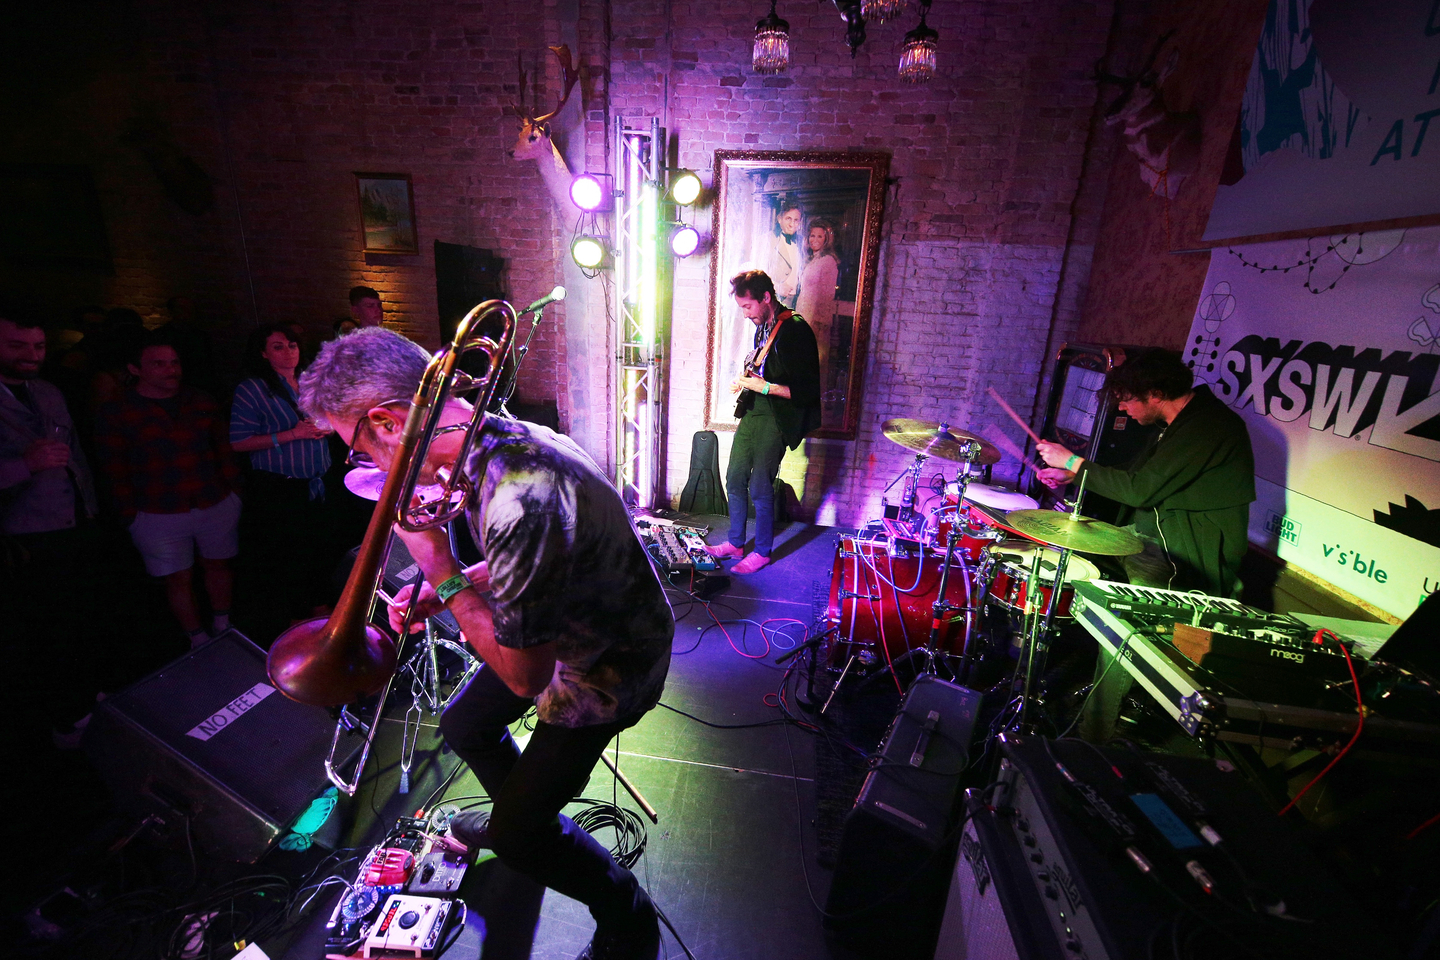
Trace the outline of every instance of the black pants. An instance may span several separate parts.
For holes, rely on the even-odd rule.
[[[15,535],[11,569],[0,571],[8,582],[1,610],[14,639],[6,651],[21,687],[16,692],[22,702],[33,698],[54,726],[62,727],[81,718],[93,708],[100,677],[106,675],[109,662],[115,657],[111,624],[99,616],[109,606],[102,597],[108,577],[101,576],[99,531],[93,522],[83,520],[78,526],[49,532]]]
[[[547,887],[587,905],[597,922],[621,930],[634,920],[648,899],[633,874],[615,862],[607,850],[559,811],[577,795],[610,739],[639,719],[570,729],[538,721],[524,752],[519,751],[507,728],[533,705],[533,699],[516,696],[489,666],[484,666],[442,717],[439,726],[450,747],[467,763],[493,802],[489,830],[492,848],[504,863]]]
[[[327,600],[332,561],[327,563],[328,534],[325,501],[309,497],[309,480],[254,469],[248,476],[245,502],[241,520],[241,553],[239,561],[245,583],[245,603],[251,614],[249,618],[264,620],[265,626],[257,630],[264,642],[294,619],[311,617],[313,607]]]
[[[753,503],[756,515],[755,534],[755,552],[768,558],[772,551],[775,507],[774,500],[775,481],[786,448],[775,418],[766,410],[751,409],[742,419],[732,444],[726,478],[730,524],[727,542],[743,550],[749,507]]]

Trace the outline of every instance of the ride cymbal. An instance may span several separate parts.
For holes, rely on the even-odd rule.
[[[1005,515],[1006,526],[1031,540],[1083,553],[1112,556],[1127,556],[1141,552],[1143,545],[1140,539],[1127,531],[1099,520],[1052,510],[1012,510]]]
[[[896,418],[885,421],[882,425],[882,434],[894,443],[920,454],[956,462],[964,462],[970,459],[966,456],[968,443],[976,444],[978,450],[972,462],[983,465],[994,464],[1000,460],[1000,452],[995,446],[978,436],[959,429],[952,429],[944,422],[939,423],[905,418]]]

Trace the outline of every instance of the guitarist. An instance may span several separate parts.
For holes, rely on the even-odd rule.
[[[774,485],[784,451],[797,447],[805,435],[820,425],[821,414],[818,348],[814,334],[802,317],[779,303],[771,277],[759,269],[740,273],[731,280],[732,294],[742,314],[755,325],[754,347],[740,376],[730,386],[738,396],[736,415],[741,421],[733,442],[727,473],[727,484],[730,527],[727,542],[706,548],[717,559],[744,558],[731,569],[734,574],[753,574],[769,564],[773,541]],[[747,515],[753,502],[756,515],[754,551],[745,553]]]

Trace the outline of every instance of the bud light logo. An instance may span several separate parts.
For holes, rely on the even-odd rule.
[[[1267,515],[1264,527],[1265,531],[1291,544],[1298,544],[1299,536],[1302,525],[1282,514],[1267,510]]]

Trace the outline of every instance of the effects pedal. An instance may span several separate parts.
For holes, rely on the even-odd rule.
[[[436,848],[422,857],[406,889],[407,893],[416,896],[455,897],[468,867],[464,854]]]
[[[394,894],[387,901],[381,912],[379,922],[365,940],[362,956],[368,960],[375,958],[404,957],[426,958],[436,956],[456,904],[449,900]]]

